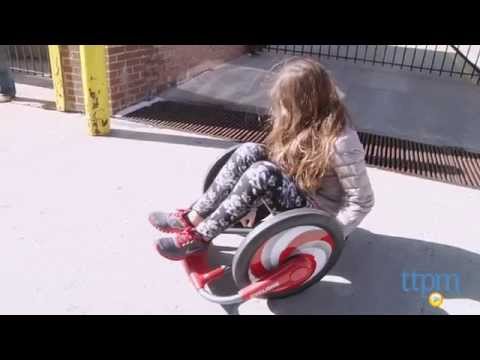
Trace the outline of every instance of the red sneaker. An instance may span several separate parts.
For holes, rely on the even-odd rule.
[[[157,240],[157,245],[156,243],[157,250],[161,255],[168,259],[176,261],[185,259],[186,257],[198,252],[207,250],[210,242],[208,241],[192,227],[188,227],[179,233],[168,235]]]
[[[149,216],[149,221],[157,230],[168,233],[177,233],[182,231],[188,227],[194,227],[190,221],[187,216],[190,210],[184,209],[180,209],[173,213],[157,212],[151,213]]]

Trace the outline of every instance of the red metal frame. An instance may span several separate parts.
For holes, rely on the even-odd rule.
[[[315,261],[312,255],[302,254],[290,258],[277,269],[267,274],[259,281],[253,283],[239,291],[240,296],[245,300],[264,295],[268,293],[282,291],[300,286],[306,280],[311,276],[315,269]],[[197,290],[202,289],[209,283],[223,276],[228,268],[226,265],[211,269],[208,264],[208,256],[207,251],[187,257],[182,262],[190,280]]]
[[[189,278],[196,289],[202,289],[210,282],[222,277],[225,273],[228,268],[227,266],[221,266],[213,269],[209,267],[208,262],[208,252],[200,252],[200,253],[191,255],[182,261],[184,268],[188,274]]]

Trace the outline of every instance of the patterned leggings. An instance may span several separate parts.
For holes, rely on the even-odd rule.
[[[262,204],[262,199],[274,211],[278,212],[296,208],[311,207],[311,204],[305,195],[296,185],[291,177],[284,174],[278,166],[268,160],[264,146],[256,143],[244,143],[232,155],[218,174],[211,186],[197,201],[192,208],[205,220],[197,226],[197,231],[204,236],[207,240],[211,240],[229,227],[233,225],[255,208]]]

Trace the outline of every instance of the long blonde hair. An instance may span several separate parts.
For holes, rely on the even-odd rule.
[[[271,90],[272,109],[269,124],[271,128],[265,140],[269,158],[280,166],[288,175],[292,176],[301,190],[308,192],[316,191],[321,185],[321,181],[328,169],[335,141],[347,125],[348,117],[345,106],[339,97],[334,81],[322,65],[313,59],[301,58],[289,62],[281,70]]]

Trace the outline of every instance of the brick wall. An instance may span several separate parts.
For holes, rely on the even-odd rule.
[[[150,87],[154,81],[154,67],[152,63],[155,59],[153,46],[137,45],[109,45],[107,48],[107,76],[109,81],[109,85],[111,104],[113,113],[134,103],[142,99],[148,95]],[[163,70],[161,62],[156,67],[159,71]]]
[[[61,54],[63,73],[63,78],[65,97],[65,110],[75,112],[84,112],[84,106],[82,86],[79,47],[78,45],[61,45]]]
[[[109,86],[112,114],[136,103],[153,98],[168,86],[192,77],[208,69],[239,56],[246,52],[246,46],[242,45],[107,45],[107,74]],[[79,50],[79,45],[62,45],[61,50],[66,111],[79,112],[84,112],[84,107]]]
[[[246,51],[246,47],[242,45],[108,45],[107,50],[107,63],[109,83],[111,98],[112,113],[117,112],[137,102],[157,96],[164,88],[179,81],[188,79],[208,69],[241,55]]]

